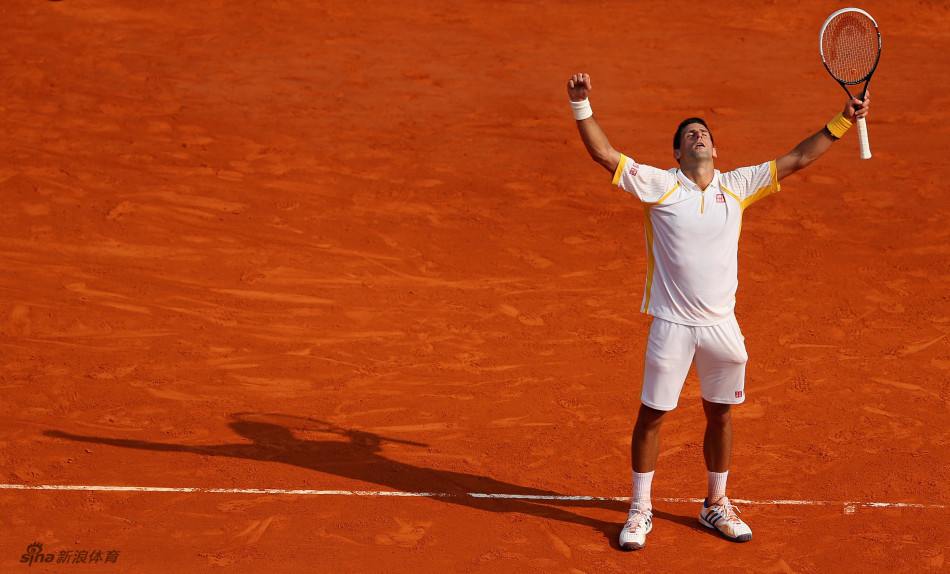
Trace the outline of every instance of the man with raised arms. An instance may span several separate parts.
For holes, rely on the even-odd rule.
[[[659,452],[659,430],[666,414],[675,408],[691,363],[699,376],[705,417],[704,455],[708,476],[708,490],[698,520],[705,526],[717,530],[727,539],[738,542],[749,541],[753,534],[725,493],[732,448],[731,406],[745,401],[745,368],[748,356],[734,312],[738,278],[738,242],[743,211],[754,202],[780,190],[779,181],[817,160],[858,119],[868,115],[869,96],[848,101],[843,111],[822,128],[776,160],[723,173],[713,167],[717,154],[710,128],[702,118],[688,118],[679,124],[673,137],[673,156],[680,167],[666,170],[640,164],[613,148],[592,113],[588,97],[591,90],[591,76],[580,72],[569,79],[567,87],[579,133],[591,157],[613,175],[613,184],[636,196],[644,205],[648,265],[641,311],[653,317],[647,343],[639,413],[634,428],[631,447],[633,484],[632,504],[620,536],[620,547],[630,550],[642,548],[652,527],[651,485]]]

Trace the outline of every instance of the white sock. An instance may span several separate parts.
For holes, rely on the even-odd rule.
[[[718,472],[707,471],[708,477],[708,501],[711,505],[716,502],[721,498],[725,496],[728,474],[728,470],[720,473]]]
[[[651,495],[651,486],[655,471],[644,473],[639,473],[632,470],[633,482],[632,502],[631,509],[639,505],[647,509],[652,510]]]

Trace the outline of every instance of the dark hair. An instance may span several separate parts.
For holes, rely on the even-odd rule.
[[[673,146],[674,150],[679,149],[681,142],[681,133],[686,126],[693,123],[698,123],[705,127],[710,134],[710,140],[714,145],[714,140],[711,131],[705,121],[701,118],[695,117],[684,119],[678,126],[673,139]]]

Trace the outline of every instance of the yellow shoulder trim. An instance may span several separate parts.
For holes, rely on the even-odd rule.
[[[724,187],[720,186],[720,188],[723,192],[727,194],[733,198],[742,205],[741,204],[742,202],[739,196],[738,196],[730,190]]]
[[[625,155],[621,154],[620,161],[614,173],[612,181],[612,185],[618,185],[620,180],[621,175],[625,166],[626,160],[627,159]]]
[[[674,187],[657,201],[652,204],[655,205],[662,203],[664,201],[680,187],[680,183],[677,183]]]
[[[743,211],[748,207],[760,199],[776,192],[780,191],[781,187],[778,181],[776,164],[774,160],[769,162],[769,164],[771,175],[771,181],[769,185],[760,188],[754,193],[740,203]]]

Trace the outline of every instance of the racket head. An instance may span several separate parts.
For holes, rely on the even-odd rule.
[[[278,413],[252,412],[240,412],[229,415],[234,422],[255,423],[279,426],[295,431],[318,432],[332,434],[342,434],[347,430],[327,422],[312,418]]]
[[[819,37],[822,61],[833,78],[843,85],[854,85],[868,81],[876,68],[881,54],[881,36],[876,21],[866,11],[856,8],[845,8],[832,13],[822,26]]]
[[[370,442],[375,443],[384,442],[423,447],[427,447],[427,444],[413,441],[390,438],[378,435],[374,433],[353,428],[344,428],[328,422],[309,417],[276,413],[254,412],[240,412],[229,415],[233,423],[244,424],[248,423],[284,429],[292,432],[302,440],[314,440],[358,439],[362,442]]]

